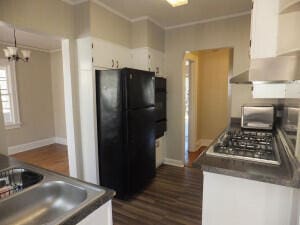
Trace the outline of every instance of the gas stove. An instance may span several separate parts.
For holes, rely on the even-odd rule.
[[[275,139],[275,137],[272,131],[258,130],[250,130],[239,128],[231,128],[224,133],[217,141],[214,145],[211,146],[207,153],[207,154],[212,155],[224,157],[231,158],[254,161],[258,162],[271,164],[280,165],[280,158],[278,152],[278,148]]]

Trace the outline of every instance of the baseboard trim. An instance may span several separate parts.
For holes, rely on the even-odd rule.
[[[179,167],[184,167],[184,163],[182,161],[178,160],[171,159],[169,158],[165,158],[163,164],[168,165]]]
[[[197,141],[197,145],[198,149],[203,146],[208,146],[214,141],[211,139],[201,139]]]
[[[63,145],[67,145],[67,139],[66,138],[58,137],[54,137],[55,143]]]
[[[8,155],[11,155],[27,151],[37,148],[43,147],[49,145],[57,143],[60,144],[66,145],[67,142],[66,139],[57,137],[51,137],[53,138],[48,138],[35,141],[18,145],[8,147]]]

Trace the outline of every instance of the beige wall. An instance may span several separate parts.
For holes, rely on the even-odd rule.
[[[197,107],[197,140],[213,140],[226,128],[228,124],[229,114],[228,79],[230,73],[231,53],[231,49],[225,47],[224,49],[208,50],[198,52],[198,64]]]
[[[147,24],[148,24],[146,20],[143,20],[139,21],[132,23],[131,30],[131,47],[134,48],[138,48],[147,46],[148,42],[148,38],[147,35],[148,33],[147,28]]]
[[[234,48],[233,74],[237,74],[244,71],[248,68],[249,62],[248,50],[250,33],[250,15],[224,20],[175,29],[167,30],[166,32],[165,45],[165,70],[168,77],[168,123],[167,154],[167,158],[170,158],[183,161],[184,135],[184,131],[183,127],[184,123],[183,118],[184,113],[183,98],[183,86],[181,68],[183,56],[186,50],[195,51],[200,50],[230,47]],[[236,95],[238,96],[240,89],[236,90],[234,86],[232,92],[235,93],[232,100],[234,103]],[[251,91],[249,95],[244,95],[243,103],[249,101],[251,95]],[[239,106],[235,105],[232,105],[231,110],[233,112],[239,111]],[[250,90],[247,86],[244,91],[250,91]]]
[[[97,37],[105,40],[129,47],[131,46],[131,22],[128,21],[116,15],[104,8],[100,6],[95,3],[91,2],[90,7],[91,34],[93,37]]]
[[[165,32],[163,29],[152,22],[151,21],[147,21],[148,23],[148,47],[150,47],[158,50],[164,52],[165,48],[164,44],[165,36]]]
[[[6,129],[7,145],[10,146],[18,145],[42,139],[49,138],[54,136],[54,127],[53,110],[52,93],[51,76],[50,57],[49,53],[37,51],[32,51],[32,55],[29,63],[20,62],[16,63],[16,74],[18,93],[20,117],[22,125],[18,128],[7,130]],[[4,47],[0,45],[1,50]],[[2,51],[0,57],[3,57]]]
[[[61,37],[74,37],[74,17],[73,6],[67,4],[60,0],[0,0],[0,20],[8,23],[20,28],[31,30],[48,34]]]
[[[90,4],[89,2],[85,2],[74,6],[75,27],[75,36],[78,38],[85,37],[89,35],[90,35]]]
[[[54,136],[57,137],[66,139],[66,127],[65,112],[64,91],[64,81],[63,77],[62,58],[62,54],[61,50],[56,52],[50,53],[51,67],[52,92],[53,107],[54,119]]]
[[[148,20],[140,20],[142,21],[133,22],[131,26],[131,48],[149,47],[164,52],[164,46],[165,32],[163,29],[152,22]]]

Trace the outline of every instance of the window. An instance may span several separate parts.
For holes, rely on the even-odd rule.
[[[20,120],[18,102],[17,92],[17,88],[15,72],[15,64],[11,62],[9,62],[5,59],[0,59],[0,89],[3,115],[5,127],[8,129],[13,128],[20,127]]]

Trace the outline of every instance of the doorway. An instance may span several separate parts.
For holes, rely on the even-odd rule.
[[[65,112],[65,88],[62,51],[61,38],[36,32],[24,30],[11,25],[2,23],[0,26],[0,33],[5,34],[0,37],[0,47],[13,46],[15,40],[21,57],[23,48],[31,52],[29,59],[28,61],[20,60],[16,62],[11,62],[1,53],[0,58],[1,91],[0,95],[2,104],[0,114],[4,121],[3,126],[5,141],[7,147],[4,154],[9,155],[23,161],[67,175],[69,174],[69,167],[66,124],[66,119],[68,116]]]
[[[185,144],[184,146],[185,166],[191,166],[193,162],[212,142],[227,126],[229,121],[229,108],[230,104],[228,78],[231,72],[232,64],[232,48],[223,48],[221,49],[216,49],[196,51],[185,53],[183,64],[184,62],[183,84],[184,82],[184,113],[184,138]]]

